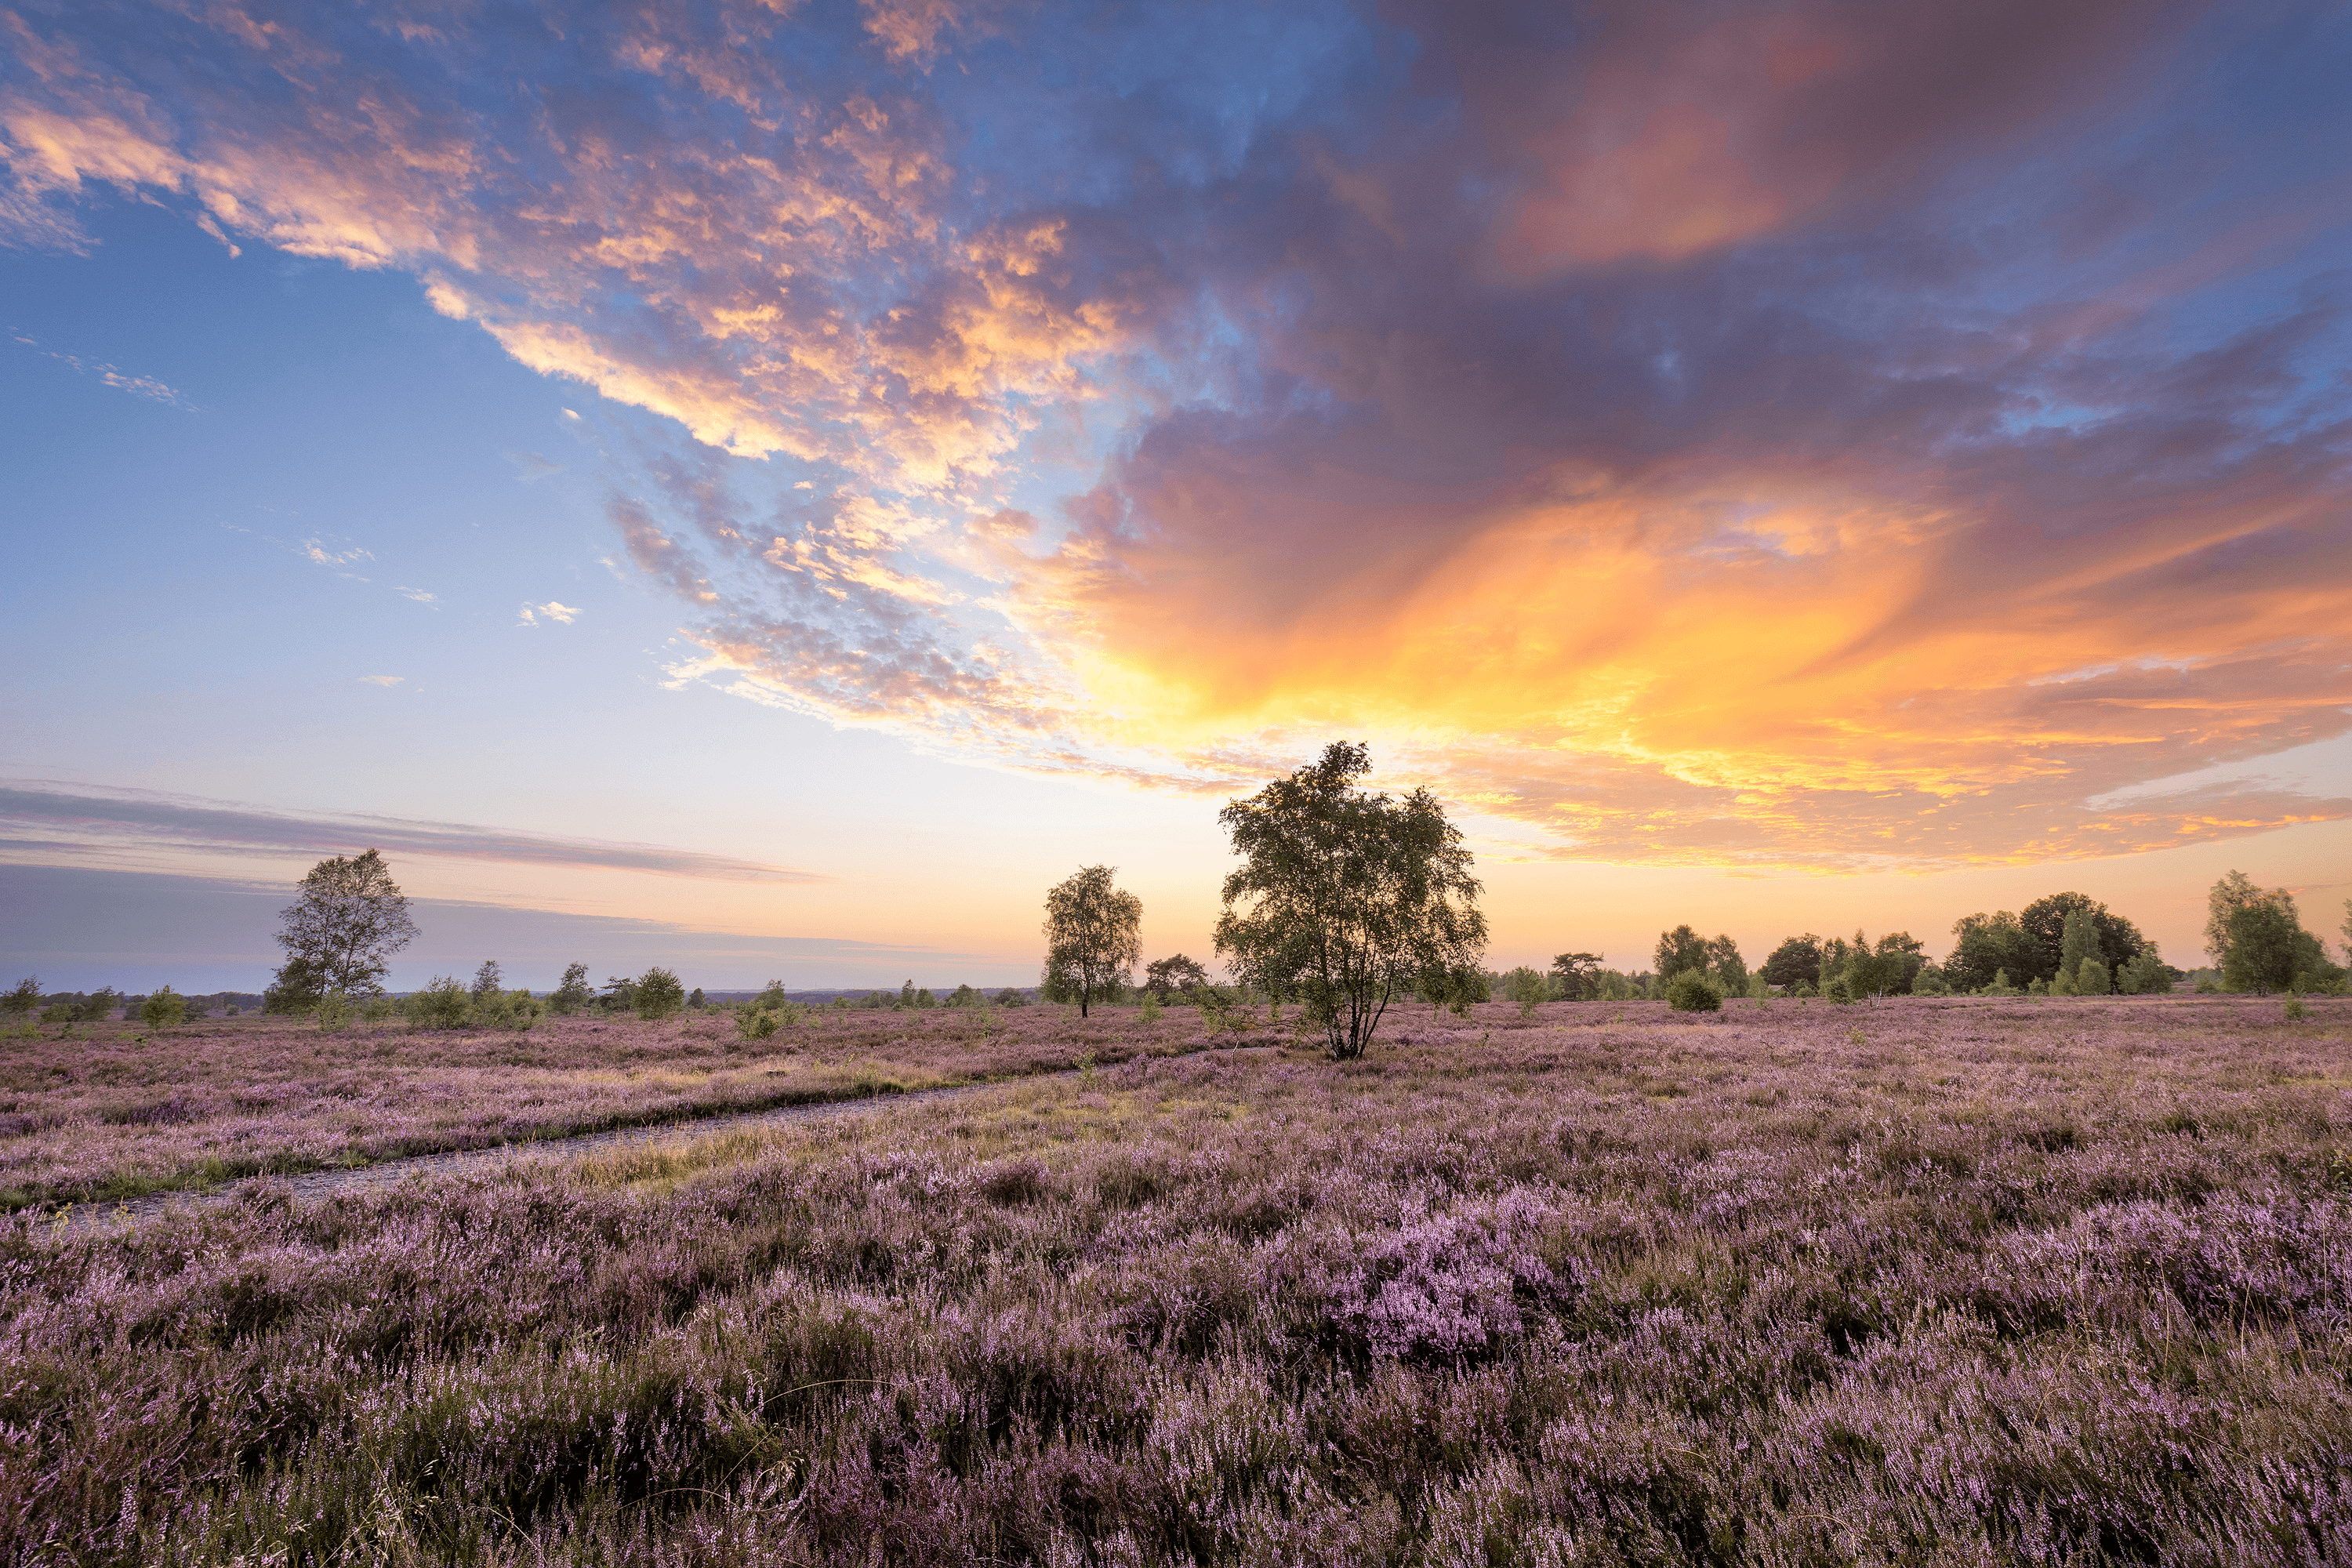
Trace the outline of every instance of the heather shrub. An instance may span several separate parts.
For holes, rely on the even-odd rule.
[[[678,977],[667,967],[651,966],[635,982],[632,998],[636,1014],[642,1020],[659,1021],[674,1016],[684,1005],[684,989]]]
[[[1717,1011],[1722,1006],[1723,995],[1713,981],[1701,970],[1683,970],[1673,975],[1664,987],[1666,1000],[1674,1010],[1685,1012]]]
[[[405,1005],[410,1022],[421,1029],[442,1030],[465,1028],[472,1022],[474,1013],[473,997],[466,985],[452,976],[435,976],[426,985],[406,998]]]

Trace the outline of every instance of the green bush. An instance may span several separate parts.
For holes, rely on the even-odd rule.
[[[1517,1005],[1523,1018],[1532,1018],[1540,1004],[1549,998],[1549,975],[1530,967],[1521,966],[1511,971],[1503,977],[1502,986],[1506,999]]]
[[[314,1008],[314,1015],[322,1032],[339,1032],[349,1025],[353,1011],[352,1000],[346,993],[336,989],[321,996]]]
[[[773,1036],[779,1027],[776,1014],[764,1010],[740,1012],[735,1016],[739,1037],[748,1040],[764,1040]]]
[[[140,1021],[150,1028],[158,1029],[178,1026],[185,1021],[186,1012],[185,999],[166,984],[142,1001],[139,1008]]]
[[[660,1021],[677,1012],[684,1005],[685,990],[675,973],[662,966],[653,966],[635,982],[635,1000],[638,1017],[647,1021]]]
[[[2112,988],[2111,977],[2107,967],[2097,958],[2084,958],[2079,966],[2074,982],[2074,989],[2079,995],[2102,996],[2108,994]]]
[[[1703,971],[1685,970],[1677,973],[1664,984],[1664,995],[1673,1010],[1698,1012],[1720,1010],[1724,994]]]
[[[447,1030],[466,1027],[473,1021],[473,998],[465,984],[452,976],[435,976],[426,986],[405,999],[409,1020],[417,1027],[432,1030]]]

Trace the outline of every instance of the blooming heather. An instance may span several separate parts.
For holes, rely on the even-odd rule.
[[[1150,1058],[835,1121],[347,1193],[310,1207],[260,1184],[232,1203],[112,1227],[69,1228],[22,1215],[0,1233],[0,1561],[51,1563],[2330,1563],[2352,1560],[2351,1005],[2320,999],[2302,1023],[2249,998],[1895,1002],[1863,1017],[1817,1003],[1685,1018],[1653,1004],[1486,1007],[1465,1026],[1420,1015],[1365,1061],[1333,1065],[1309,1047]]]

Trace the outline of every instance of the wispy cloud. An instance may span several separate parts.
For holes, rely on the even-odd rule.
[[[519,624],[525,626],[537,626],[541,616],[559,624],[571,624],[583,612],[579,607],[564,605],[561,602],[551,600],[544,604],[525,604],[520,607]]]
[[[407,586],[395,586],[393,591],[413,601],[431,606],[437,606],[438,602],[437,595],[432,592]]]
[[[2352,730],[2352,576],[2340,517],[2352,480],[2351,331],[2324,268],[2352,215],[2352,110],[2264,61],[2352,62],[2341,26],[2198,4],[1890,7],[1838,0],[1460,7],[1220,5],[1083,26],[1055,5],[1022,13],[895,0],[850,11],[558,9],[543,37],[450,15],[406,34],[329,8],[269,23],[97,5],[6,26],[21,68],[0,102],[1,207],[28,243],[58,243],[93,184],[187,204],[228,237],[416,277],[436,310],[485,330],[520,362],[675,422],[685,438],[631,456],[607,507],[624,568],[679,598],[698,648],[670,676],[1008,765],[1210,788],[1295,761],[1336,731],[1370,735],[1393,764],[1577,856],[1756,864],[1958,864],[2145,848],[2347,813],[2334,795],[2245,784],[2167,805],[2130,788]]]
[[[32,842],[16,835],[40,833],[47,855],[78,851],[83,855],[130,846],[245,856],[259,853],[338,855],[373,847],[394,854],[551,866],[590,867],[718,880],[803,883],[828,880],[819,874],[732,858],[657,846],[560,837],[482,826],[359,814],[286,812],[152,792],[34,781],[0,784],[0,837],[20,847]]]
[[[48,359],[67,364],[79,374],[94,376],[108,386],[189,412],[196,410],[180,393],[158,378],[123,371],[109,363],[43,347],[30,336],[12,334],[15,342]],[[9,222],[10,209],[6,201],[0,201],[0,228]],[[38,237],[44,229],[37,220],[31,226],[31,237]]]
[[[359,680],[364,683],[373,684],[389,689],[399,684],[405,678],[396,675],[371,675],[359,677]]]

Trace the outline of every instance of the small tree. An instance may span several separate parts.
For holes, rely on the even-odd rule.
[[[2101,952],[2097,930],[2088,908],[2078,906],[2069,910],[2063,917],[2058,973],[2068,978],[2076,991],[2086,991],[2080,977],[2081,966],[2087,962],[2097,962]],[[2104,994],[2105,987],[2102,984],[2097,994]]]
[[[1597,996],[1601,989],[1601,965],[1604,955],[1591,952],[1578,952],[1558,954],[1552,962],[1551,971],[1565,1000],[1582,1000]]]
[[[1735,941],[1726,933],[1705,942],[1707,973],[1715,979],[1725,996],[1743,995],[1748,990],[1748,970]]]
[[[1709,959],[1708,944],[1689,924],[1685,923],[1669,931],[1661,932],[1654,955],[1656,972],[1661,983],[1669,980],[1676,973],[1687,969],[1706,971]]]
[[[1528,966],[1519,966],[1505,974],[1503,987],[1506,999],[1518,1005],[1522,1018],[1532,1018],[1540,1004],[1549,998],[1550,981],[1545,973]]]
[[[1809,933],[1786,939],[1767,959],[1760,972],[1768,983],[1794,994],[1800,984],[1817,988],[1822,979],[1822,944],[1819,936]]]
[[[10,1016],[20,1019],[41,1005],[42,994],[37,977],[27,975],[0,999],[0,1005]]]
[[[1181,993],[1188,995],[1209,983],[1209,973],[1204,965],[1181,953],[1149,963],[1145,969],[1145,988],[1155,997],[1165,1003],[1174,994]]]
[[[2291,987],[2294,979],[2301,931],[2290,906],[2265,898],[2233,909],[2224,923],[2226,940],[2222,983],[2228,990],[2264,994]]]
[[[1018,988],[1007,986],[1001,991],[995,1000],[998,1006],[1007,1008],[1020,1008],[1028,1005],[1027,996]]]
[[[110,1018],[116,1008],[122,1005],[126,1000],[121,992],[110,986],[91,994],[83,1000],[79,1009],[79,1021],[97,1022]]]
[[[297,902],[281,911],[282,929],[276,939],[289,956],[272,986],[286,1010],[300,1010],[328,990],[361,996],[379,994],[390,956],[417,935],[404,899],[378,852],[372,848],[356,857],[338,857],[320,861],[303,878]]]
[[[473,994],[454,976],[434,976],[424,988],[407,998],[408,1016],[417,1027],[433,1030],[450,1030],[466,1027],[474,1021]]]
[[[150,1028],[158,1029],[178,1026],[186,1020],[186,1000],[166,984],[142,1000],[139,1009],[140,1020]]]
[[[668,968],[654,965],[635,982],[633,998],[640,1020],[659,1021],[672,1016],[684,1005],[685,992],[679,978]]]
[[[607,1014],[615,1014],[635,1010],[637,980],[633,977],[609,974],[608,979],[595,1004],[599,1011]]]
[[[469,989],[472,995],[478,1003],[481,999],[500,994],[503,989],[503,979],[500,965],[493,959],[484,961],[476,973]]]
[[[1108,988],[1126,984],[1139,956],[1140,900],[1114,885],[1115,867],[1086,867],[1047,891],[1044,931],[1048,948],[1042,983],[1046,1000],[1078,1002],[1082,1017],[1088,1016],[1091,1002]]]
[[[1487,936],[1468,851],[1434,797],[1423,788],[1400,800],[1356,786],[1371,765],[1366,747],[1338,742],[1316,763],[1223,809],[1219,816],[1244,864],[1225,880],[1214,942],[1238,979],[1270,993],[1299,994],[1310,1019],[1323,1026],[1334,1058],[1353,1060],[1368,1048],[1389,1003],[1419,978],[1476,966]]]
[[[698,1011],[706,1007],[707,1004],[704,989],[697,986],[687,998],[686,1005],[688,1009]]]
[[[594,992],[588,980],[588,966],[582,963],[573,963],[565,967],[560,985],[548,997],[550,1010],[560,1016],[567,1016],[580,1012],[594,1003]]]
[[[2172,984],[2168,971],[2153,943],[2127,961],[2118,971],[2116,977],[2118,990],[2127,994],[2150,994],[2168,993]]]
[[[755,1007],[765,1010],[781,1010],[789,1001],[783,983],[779,977],[772,980],[752,1004]]]

